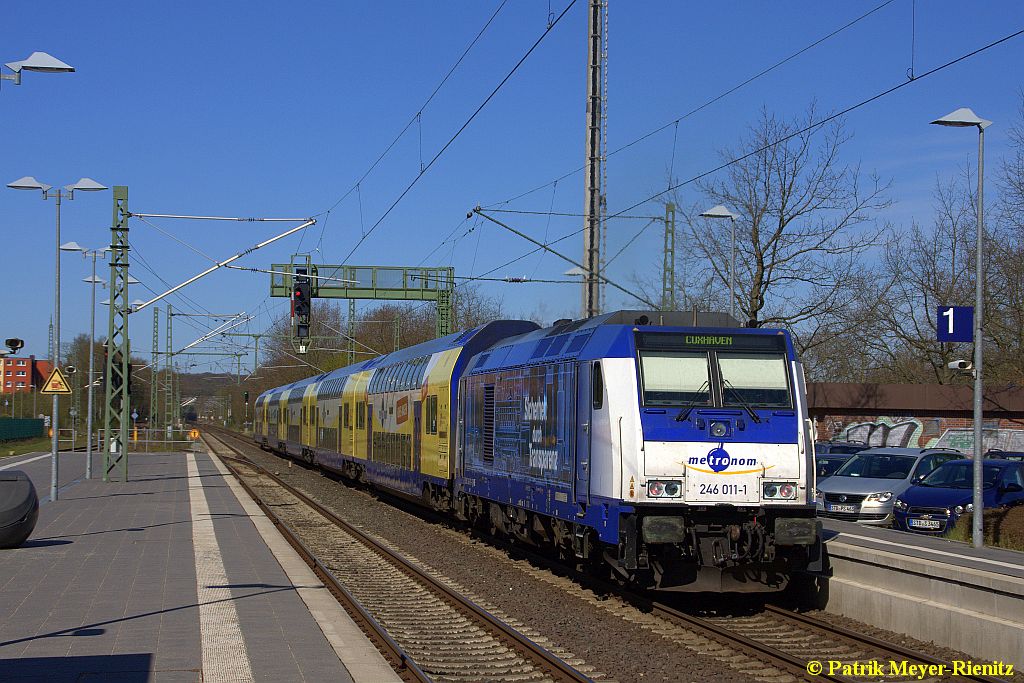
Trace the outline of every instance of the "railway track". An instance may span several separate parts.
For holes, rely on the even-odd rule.
[[[513,546],[502,539],[488,538],[500,550],[510,550],[529,561],[519,563],[522,570],[543,581],[556,584],[599,609],[608,610],[682,646],[720,660],[734,670],[758,680],[775,683],[803,680],[849,683],[866,680],[883,681],[923,680],[932,683],[950,680],[963,680],[981,683],[1005,683],[1005,679],[981,675],[954,675],[951,661],[846,629],[809,616],[771,605],[754,614],[700,616],[680,609],[647,595],[634,592],[579,572],[519,544]],[[942,667],[943,674],[933,674],[924,669],[899,668],[903,661],[918,666]],[[233,433],[217,432],[246,448],[257,448],[247,440]],[[829,672],[830,660],[857,668]],[[451,537],[469,543],[472,539],[465,533],[451,531]],[[822,670],[816,670],[811,662],[822,662]],[[432,518],[434,514],[424,511],[420,517]]]
[[[203,438],[212,453],[216,453],[291,544],[391,660],[402,677],[418,681],[567,681],[580,682],[593,680],[474,603],[459,595],[398,553],[343,520],[256,463],[250,461],[228,442],[231,433],[205,433]]]

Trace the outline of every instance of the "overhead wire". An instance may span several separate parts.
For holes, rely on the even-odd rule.
[[[463,61],[485,32],[509,0],[503,0],[498,6],[459,57],[409,121],[371,165],[360,177],[353,186],[338,199],[323,213],[327,213],[333,210],[353,192],[357,190],[361,184],[388,154],[414,123],[418,121],[421,114]]]
[[[895,0],[885,0],[885,1],[847,23],[763,69],[739,83],[718,94],[673,120],[649,131],[615,149],[608,153],[608,158],[626,150],[673,126],[739,90],[830,39],[895,2]],[[553,183],[563,180],[584,170],[585,166],[581,166],[556,178],[506,200],[499,201],[483,207],[493,211],[496,206],[512,203]]]
[[[465,121],[398,196],[381,216],[350,250],[343,262],[348,262],[354,253],[386,218],[426,173],[460,136],[501,89],[512,77],[535,50],[560,22],[578,0],[571,0],[555,20],[542,33],[509,71]]]

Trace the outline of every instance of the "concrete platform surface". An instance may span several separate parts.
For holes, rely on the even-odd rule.
[[[83,480],[71,465],[58,501],[42,504],[37,529],[22,548],[0,551],[0,680],[37,681],[358,681],[399,680],[389,666],[219,463],[204,453],[132,454],[129,483]],[[23,466],[46,465],[41,459]],[[36,482],[41,497],[47,491]]]
[[[826,543],[841,543],[954,566],[1024,579],[1024,552],[994,547],[976,548],[968,544],[939,537],[830,519],[822,519]]]

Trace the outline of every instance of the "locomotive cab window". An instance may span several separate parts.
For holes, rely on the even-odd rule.
[[[710,376],[707,352],[697,351],[642,350],[639,354],[644,405],[708,405],[711,401]]]
[[[786,360],[784,356],[772,354],[742,353],[719,351],[717,355],[719,372],[721,376],[723,405],[728,406],[743,406],[744,404],[755,407],[790,408],[791,404]]]

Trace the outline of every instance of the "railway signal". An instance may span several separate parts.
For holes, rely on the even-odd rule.
[[[305,268],[296,268],[292,288],[292,315],[296,338],[303,339],[308,339],[309,335],[311,311],[311,300],[312,296],[310,279]]]

